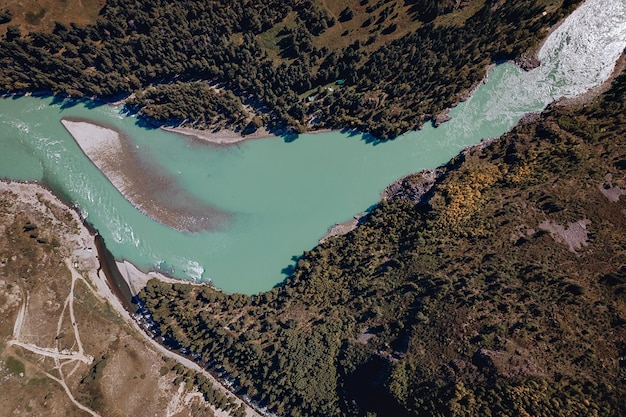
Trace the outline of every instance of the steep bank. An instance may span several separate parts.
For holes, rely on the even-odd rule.
[[[96,235],[94,241],[100,263],[100,267],[107,281],[108,286],[126,310],[127,311],[132,314],[137,312],[138,306],[133,301],[134,294],[132,293],[127,281],[119,269],[114,257],[106,247],[104,241],[101,236]]]

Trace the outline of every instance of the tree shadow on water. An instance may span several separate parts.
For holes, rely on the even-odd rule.
[[[296,271],[298,262],[305,257],[306,251],[299,255],[293,255],[291,258],[291,263],[281,269],[282,280],[273,287],[275,288],[279,288],[285,285],[286,281],[294,276]],[[357,227],[365,223],[373,211],[379,207],[379,203],[375,203],[356,216],[358,216],[357,223],[356,222]],[[310,250],[312,250],[319,245],[315,245],[316,246]]]
[[[378,138],[370,133],[360,131],[360,130],[349,128],[345,128],[340,130],[341,133],[346,135],[349,137],[360,136],[360,138],[364,143],[369,144],[376,146],[381,144],[385,142],[385,141]]]
[[[283,268],[281,270],[281,274],[283,275],[285,279],[290,277],[295,273],[296,269],[296,265],[299,260],[304,256],[302,255],[293,255],[291,258],[291,263]]]
[[[52,97],[51,105],[60,105],[61,109],[63,110],[71,108],[81,104],[88,109],[95,109],[106,105],[110,105],[127,97],[125,96],[116,96],[108,98],[108,99],[88,97],[73,97],[64,94],[42,93],[36,96],[45,98]]]
[[[366,144],[370,144],[374,146],[377,146],[387,142],[376,137],[369,133],[363,133],[361,138]]]
[[[135,124],[136,126],[146,130],[155,130],[159,129],[163,126],[164,127],[174,127],[174,125],[169,125],[165,123],[161,124],[155,122],[133,112],[128,112],[127,116],[137,116],[135,119]]]
[[[286,133],[280,136],[282,137],[282,138],[285,143],[291,143],[293,142],[299,138],[299,134],[297,133],[289,132],[291,133]]]
[[[281,281],[276,284],[273,288],[279,288],[284,286],[290,278],[292,278],[295,273],[297,264],[299,260],[303,258],[304,253],[301,255],[293,255],[291,258],[291,263],[281,269],[280,273],[281,273],[282,277]]]

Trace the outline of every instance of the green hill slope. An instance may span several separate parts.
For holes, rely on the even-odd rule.
[[[180,343],[215,371],[232,380],[239,391],[280,415],[374,415],[473,416],[478,415],[617,416],[626,414],[625,360],[626,352],[626,100],[626,75],[622,75],[602,98],[582,107],[554,107],[483,148],[472,148],[446,165],[430,190],[419,173],[393,186],[394,196],[381,203],[356,230],[343,237],[333,238],[302,256],[291,278],[279,287],[257,296],[228,295],[206,288],[152,281],[141,295],[164,336]]]

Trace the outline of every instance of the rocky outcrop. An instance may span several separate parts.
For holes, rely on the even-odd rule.
[[[424,170],[418,173],[407,176],[400,179],[388,186],[381,195],[381,199],[384,200],[394,198],[401,198],[416,204],[422,202],[423,198],[434,185],[439,177],[444,171],[440,168],[432,169]]]
[[[450,108],[448,108],[433,117],[433,125],[438,128],[441,124],[451,120],[451,118],[449,114],[450,112]]]
[[[518,66],[526,71],[529,71],[538,67],[539,67],[541,63],[537,56],[528,54],[524,54],[515,60],[515,62]]]

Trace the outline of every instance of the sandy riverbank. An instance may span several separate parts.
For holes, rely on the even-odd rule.
[[[300,135],[286,129],[282,132],[276,133],[269,132],[265,127],[260,128],[254,133],[243,136],[238,132],[226,129],[212,130],[202,130],[184,127],[169,127],[161,126],[160,129],[173,133],[183,135],[202,142],[217,145],[223,145],[227,146],[234,145],[245,141],[272,138],[283,136],[287,140],[292,136]],[[346,130],[323,128],[300,133],[306,135],[313,134],[311,135],[343,131]]]
[[[243,136],[240,132],[224,129],[214,130],[202,130],[184,127],[170,127],[162,126],[161,129],[170,132],[190,137],[201,141],[218,145],[233,145],[248,140],[269,138],[277,136],[268,131],[263,127],[254,132],[254,133]]]
[[[149,280],[154,278],[160,281],[170,283],[183,283],[188,285],[209,286],[210,284],[203,282],[195,282],[168,277],[160,273],[152,271],[147,273],[141,271],[133,264],[127,261],[116,261],[117,268],[126,282],[133,296],[138,294],[146,285]],[[219,289],[212,287],[218,291]]]
[[[81,119],[65,118],[60,121],[80,147],[83,152],[121,194],[127,200],[140,211],[157,222],[183,232],[193,232],[220,229],[228,224],[229,214],[217,209],[186,192],[178,183],[177,179],[160,171],[158,167],[146,160],[138,149],[120,132],[110,127],[100,125]]]

